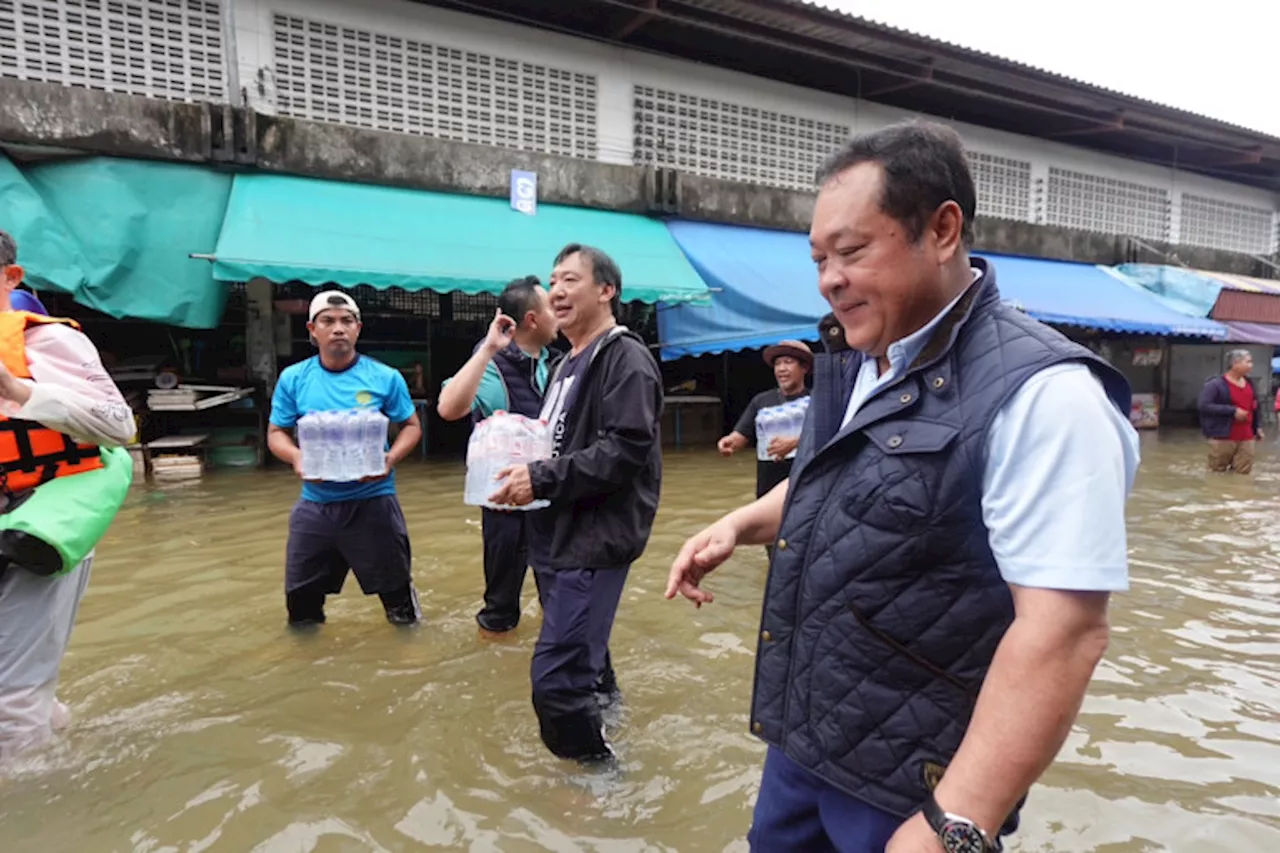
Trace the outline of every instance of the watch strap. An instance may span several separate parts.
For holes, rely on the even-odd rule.
[[[923,804],[922,813],[932,830],[940,836],[944,827],[950,822],[953,816],[949,816],[936,800],[931,792]],[[992,839],[985,831],[968,821],[981,836],[988,853],[1001,853],[1003,848],[999,838]]]
[[[946,821],[946,815],[944,811],[937,802],[931,792],[923,805],[922,812],[929,826],[933,829],[935,833],[940,833]]]

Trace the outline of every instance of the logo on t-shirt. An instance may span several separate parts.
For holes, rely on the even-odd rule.
[[[602,338],[598,338],[582,352],[565,360],[556,380],[547,394],[540,418],[548,423],[552,432],[552,458],[557,458],[561,455],[562,447],[567,429],[567,417],[576,405],[576,399],[581,391],[580,382]]]
[[[569,375],[554,384],[546,398],[540,418],[550,425],[552,433],[552,458],[559,458],[566,428],[567,409],[566,405],[570,397],[570,391],[577,380],[577,375]]]
[[[358,405],[362,406],[366,406],[372,403],[374,399],[372,393],[366,390],[362,390],[355,394],[355,400]]]

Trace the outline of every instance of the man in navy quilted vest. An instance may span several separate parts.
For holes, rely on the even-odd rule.
[[[959,137],[945,126],[913,121],[852,139],[822,169],[810,236],[817,286],[833,311],[819,326],[826,352],[816,358],[812,401],[790,480],[688,540],[673,564],[666,597],[681,594],[700,606],[713,600],[700,582],[742,545],[775,544],[760,626],[750,729],[769,745],[749,839],[753,852],[976,853],[1001,849],[1001,837],[1015,831],[1027,793],[1061,748],[1108,642],[1108,594],[1128,588],[1124,507],[1139,462],[1137,436],[1127,419],[1131,392],[1120,373],[1082,347],[1001,302],[995,265],[970,254],[976,193]]]
[[[484,339],[476,345],[471,356],[452,378],[444,380],[436,410],[445,421],[456,421],[470,414],[474,426],[501,410],[536,419],[540,415],[549,380],[560,355],[550,348],[557,336],[558,326],[547,291],[534,275],[511,281],[498,297],[498,309]],[[485,584],[482,608],[474,617],[482,630],[496,635],[514,630],[520,622],[523,583],[530,561],[531,513],[481,509],[481,522]]]

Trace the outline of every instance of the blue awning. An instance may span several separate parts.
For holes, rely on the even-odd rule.
[[[709,304],[666,306],[658,313],[662,360],[764,347],[785,339],[818,340],[817,323],[830,309],[816,288],[816,273],[805,234],[677,220],[667,222],[668,229],[697,272],[713,291]]]
[[[713,291],[710,304],[665,306],[658,316],[662,360],[765,347],[786,338],[817,341],[817,323],[830,310],[818,290],[806,234],[677,220],[666,223],[677,243]],[[1043,322],[1121,333],[1227,339],[1227,329],[1220,323],[1202,318],[1188,317],[1164,305],[1140,287],[1102,266],[984,253],[974,253],[993,262],[1002,297]]]
[[[992,262],[997,272],[997,282],[1003,298],[1042,322],[1121,333],[1173,337],[1201,337],[1216,340],[1227,340],[1227,330],[1223,323],[1182,313],[1166,305],[1135,283],[1108,267],[1079,263],[974,252]]]

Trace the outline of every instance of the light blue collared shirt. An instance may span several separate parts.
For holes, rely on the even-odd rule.
[[[1037,372],[1008,399],[994,419],[987,436],[982,501],[983,516],[991,548],[1005,582],[1027,587],[1085,591],[1123,591],[1129,586],[1124,506],[1140,461],[1139,438],[1130,421],[1117,410],[1087,365],[1073,363],[1056,365]],[[963,294],[920,330],[890,345],[886,353],[890,368],[881,376],[876,358],[866,358],[857,375],[843,424],[848,424],[873,393],[901,377],[927,344],[934,330]]]

